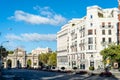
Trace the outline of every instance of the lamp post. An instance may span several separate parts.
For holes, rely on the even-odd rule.
[[[8,42],[10,41],[3,41],[2,43],[1,41],[0,50],[0,54],[1,52],[0,57],[1,59],[0,60],[1,64],[0,62],[0,67],[2,70],[2,47],[4,43]]]

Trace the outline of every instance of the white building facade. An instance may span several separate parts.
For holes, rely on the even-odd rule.
[[[97,6],[90,6],[92,7],[87,7],[87,13],[85,17],[78,19],[73,19],[63,26],[62,26],[61,30],[57,33],[57,67],[62,68],[60,67],[64,67],[67,69],[73,69],[71,68],[76,67],[79,69],[83,69],[88,70],[90,66],[94,66],[96,70],[99,67],[104,67],[103,63],[102,62],[102,56],[100,55],[100,51],[107,47],[109,44],[116,43],[117,45],[117,30],[118,24],[117,26],[118,20],[118,10],[117,8],[103,9]]]
[[[49,48],[48,47],[44,48],[41,48],[39,47],[31,51],[32,54],[34,54],[38,55],[42,53],[49,53],[53,51]]]

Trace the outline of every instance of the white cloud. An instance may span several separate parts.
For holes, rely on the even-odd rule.
[[[56,15],[56,14],[51,8],[46,6],[47,7],[43,7],[43,8],[39,6],[34,6],[36,7],[32,7],[36,10],[39,11],[40,14],[44,16],[51,17],[54,15]]]
[[[7,40],[22,40],[21,37],[13,34],[10,34],[9,36],[9,34],[5,37],[9,39]]]
[[[56,34],[45,34],[31,33],[24,33],[26,34],[21,34],[20,36],[13,34],[7,34],[5,37],[9,40],[13,40],[26,41],[56,41]]]
[[[58,25],[62,24],[66,22],[66,18],[59,14],[56,14],[53,10],[48,7],[40,8],[42,7],[37,6],[35,7],[34,8],[34,9],[39,11],[40,13],[40,15],[31,14],[23,11],[21,10],[16,10],[14,14],[14,16],[9,17],[9,19],[13,19],[17,21],[22,21],[33,24],[47,24],[54,25]]]

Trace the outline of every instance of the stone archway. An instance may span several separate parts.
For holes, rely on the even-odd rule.
[[[17,60],[17,68],[21,68],[21,64],[19,60]]]
[[[13,60],[9,59],[7,61],[7,67],[10,68],[12,67],[12,61]]]
[[[30,68],[32,63],[31,59],[27,60],[27,68]]]

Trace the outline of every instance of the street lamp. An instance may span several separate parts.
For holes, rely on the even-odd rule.
[[[4,43],[8,42],[10,41],[3,41],[2,43],[1,41],[0,48],[0,54],[1,52],[0,57],[1,59],[0,60],[1,64],[0,62],[0,67],[2,70],[2,47]]]

